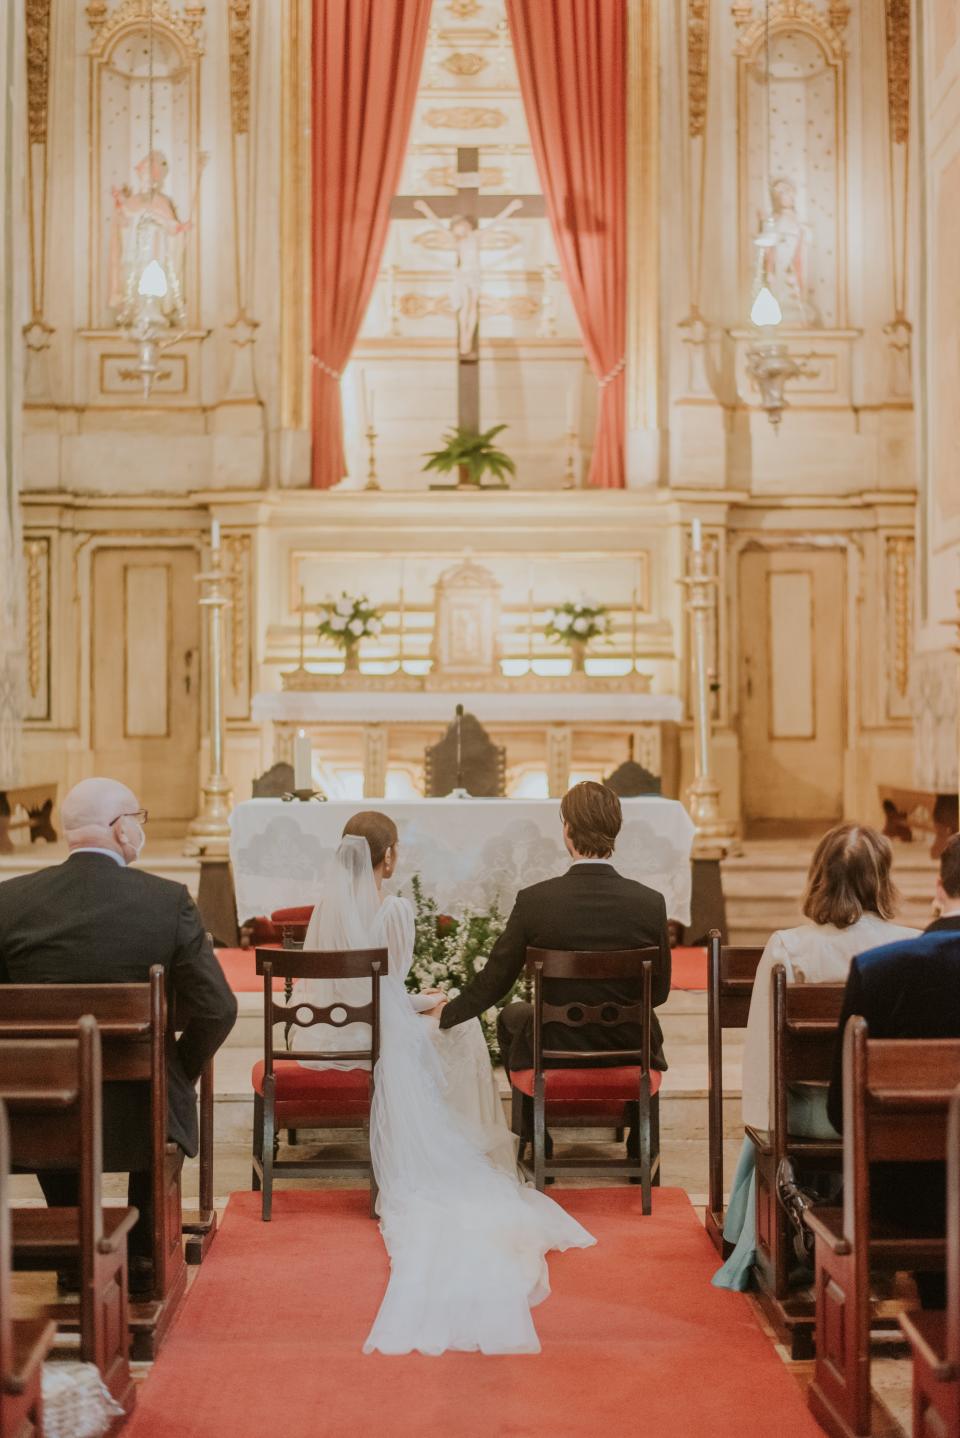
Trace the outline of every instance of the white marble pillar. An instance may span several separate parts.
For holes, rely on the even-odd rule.
[[[20,779],[20,749],[24,694],[24,664],[21,543],[19,510],[20,442],[22,397],[23,247],[25,220],[23,209],[23,168],[26,138],[23,126],[25,58],[22,4],[13,4],[0,8],[0,258],[0,788],[14,784]]]

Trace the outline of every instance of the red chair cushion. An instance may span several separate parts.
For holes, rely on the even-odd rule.
[[[312,1069],[295,1062],[281,1061],[274,1065],[277,1116],[283,1118],[285,1110],[296,1109],[299,1115],[315,1114],[318,1119],[343,1116],[364,1115],[369,1111],[369,1070]],[[254,1091],[263,1096],[264,1061],[260,1060],[253,1067],[251,1078]]]
[[[589,1106],[589,1111],[612,1108],[637,1099],[641,1070],[637,1066],[596,1068],[559,1067],[545,1069],[545,1096],[547,1104],[564,1104],[576,1109],[581,1105]],[[534,1091],[534,1069],[510,1073],[510,1080],[513,1087],[532,1098]],[[652,1095],[658,1091],[663,1075],[658,1071],[650,1071],[650,1090]]]
[[[295,924],[301,924],[308,925],[312,916],[314,907],[313,905],[286,908],[282,908],[272,912],[270,918],[274,925]]]

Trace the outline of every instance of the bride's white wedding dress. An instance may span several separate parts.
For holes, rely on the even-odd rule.
[[[338,849],[333,876],[311,921],[305,947],[323,949],[387,947],[389,973],[381,985],[381,1044],[370,1123],[371,1151],[379,1188],[378,1215],[391,1266],[389,1283],[364,1352],[438,1354],[450,1349],[491,1353],[534,1353],[541,1349],[529,1309],[549,1295],[546,1252],[593,1245],[594,1238],[555,1202],[518,1179],[513,1148],[478,1022],[441,1032],[436,1022],[416,1013],[404,985],[413,950],[413,913],[407,901],[391,897],[379,902],[366,840],[348,835]],[[316,1004],[368,1002],[368,981],[298,982],[292,997]],[[346,1049],[370,1042],[364,1025],[338,1030],[337,1048]],[[303,1036],[301,1047],[316,1043],[316,1036]]]

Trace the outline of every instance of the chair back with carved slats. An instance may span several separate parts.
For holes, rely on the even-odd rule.
[[[763,952],[759,946],[723,946],[719,929],[710,931],[708,945],[707,1021],[708,1057],[708,1202],[705,1222],[708,1233],[719,1251],[723,1248],[722,1232],[724,1216],[723,1114],[723,1033],[725,1029],[742,1029],[746,1027],[755,978]]]
[[[600,1059],[607,1063],[617,1060],[650,1072],[652,1008],[652,965],[660,956],[656,946],[642,949],[613,951],[563,951],[528,948],[525,967],[532,984],[534,1073],[542,1076],[545,1061],[584,1061]],[[577,1001],[562,1005],[547,1003],[543,996],[543,979],[605,981],[634,980],[640,983],[640,1000],[627,1004],[611,1001],[591,1006]],[[552,1050],[543,1048],[543,1029],[545,1024],[573,1029],[589,1026],[612,1027],[637,1024],[638,1045],[628,1049],[574,1050]]]
[[[256,970],[264,979],[264,1065],[266,1074],[271,1075],[278,1060],[315,1061],[334,1057],[339,1061],[369,1062],[373,1072],[379,1052],[380,1022],[380,982],[389,969],[387,949],[321,951],[256,949]],[[275,977],[283,978],[286,984],[298,980],[368,979],[371,983],[371,997],[367,1003],[358,1006],[341,1003],[320,1007],[307,1003],[276,1003],[271,983]],[[369,1048],[352,1051],[295,1050],[277,1053],[274,1043],[274,1025],[282,1025],[286,1041],[294,1028],[307,1029],[322,1025],[338,1029],[354,1023],[370,1025],[371,1039]]]
[[[475,797],[504,797],[506,790],[506,749],[493,741],[482,724],[473,714],[462,715],[459,742],[456,721],[451,724],[442,738],[425,750],[424,789],[426,797],[444,797],[452,792],[460,781],[469,794]]]

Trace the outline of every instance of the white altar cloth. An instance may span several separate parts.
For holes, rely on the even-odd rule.
[[[624,691],[543,692],[511,691],[418,692],[345,690],[264,692],[254,695],[252,713],[255,721],[319,723],[450,723],[457,700],[462,698],[467,709],[483,724],[513,723],[570,724],[580,722],[650,723],[683,720],[682,701],[675,696]]]
[[[442,799],[383,801],[286,802],[276,799],[252,799],[238,804],[231,817],[231,857],[240,922],[278,908],[313,903],[322,892],[325,875],[347,819],[357,811],[379,807],[396,821],[400,835],[398,868],[388,890],[409,894],[412,875],[419,874],[426,892],[444,912],[486,911],[495,901],[505,916],[511,909],[518,889],[564,872],[571,862],[563,846],[558,800]],[[659,890],[665,896],[668,918],[690,923],[692,820],[677,800],[648,796],[622,800],[624,823],[616,846],[615,863],[619,872]]]

